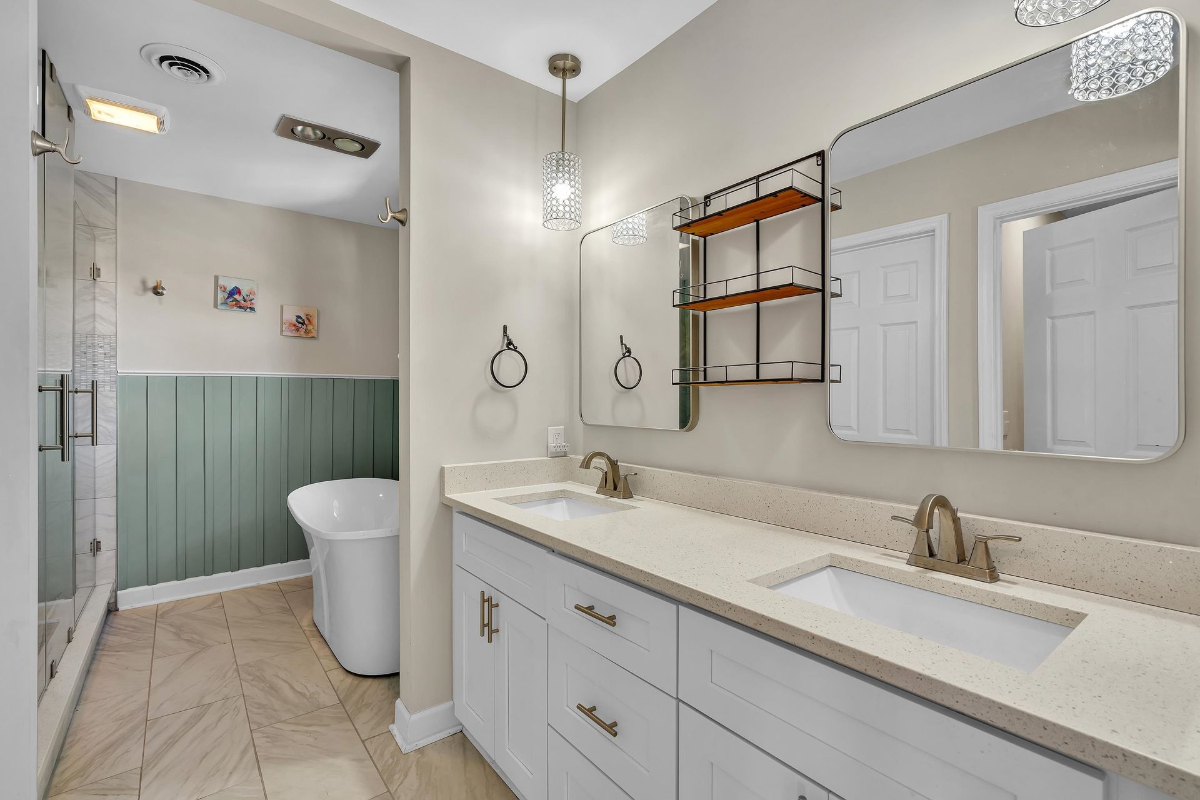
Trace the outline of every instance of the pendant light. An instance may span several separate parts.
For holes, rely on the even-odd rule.
[[[1018,22],[1029,27],[1043,27],[1072,21],[1104,5],[1109,0],[1015,0],[1015,14]]]
[[[1153,11],[1105,28],[1072,44],[1070,93],[1078,101],[1096,101],[1124,95],[1145,87],[1165,76],[1174,65],[1175,20],[1169,13]]]
[[[580,227],[582,214],[581,179],[581,160],[576,154],[566,151],[565,140],[566,108],[566,81],[580,74],[581,62],[576,56],[568,54],[557,54],[550,58],[548,67],[551,74],[562,81],[561,119],[561,150],[546,155],[543,160],[543,226],[549,229],[565,231],[574,230]]]

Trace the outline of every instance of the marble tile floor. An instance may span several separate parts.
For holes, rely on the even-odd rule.
[[[344,671],[312,622],[310,577],[113,613],[108,618],[51,782],[50,797],[56,800],[448,800],[513,800],[514,796],[462,733],[404,756],[388,731],[398,690],[398,676],[367,678]]]

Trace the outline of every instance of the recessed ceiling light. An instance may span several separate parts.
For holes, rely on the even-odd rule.
[[[92,120],[118,125],[153,134],[165,134],[169,126],[169,117],[165,108],[119,94],[92,89],[81,85],[76,85],[75,89],[83,101]]]
[[[296,125],[291,128],[291,133],[297,138],[309,141],[320,141],[326,139],[326,135],[321,129],[308,125]]]
[[[353,153],[361,152],[364,148],[363,143],[355,139],[347,137],[338,137],[333,140],[333,145],[344,152]]]

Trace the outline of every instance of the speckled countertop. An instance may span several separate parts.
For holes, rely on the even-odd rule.
[[[999,583],[986,584],[906,566],[903,553],[653,500],[612,501],[633,507],[626,511],[569,521],[555,521],[504,502],[565,494],[604,503],[579,483],[555,483],[445,495],[447,504],[580,561],[755,630],[1102,769],[1109,770],[1181,798],[1200,800],[1200,617],[1019,578],[1003,577]],[[766,587],[830,564],[1076,627],[1032,674],[770,590]]]

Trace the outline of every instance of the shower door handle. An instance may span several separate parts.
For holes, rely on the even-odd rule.
[[[70,394],[90,394],[90,402],[91,432],[86,434],[80,433],[71,433],[69,437],[78,439],[83,438],[90,438],[92,447],[97,446],[98,404],[98,385],[96,380],[91,380],[89,389],[81,389],[73,388],[69,390]]]
[[[48,392],[53,392],[58,395],[57,400],[56,444],[48,445],[38,444],[38,452],[51,451],[59,451],[63,462],[69,462],[69,448],[67,444],[67,432],[69,420],[66,396],[69,390],[69,374],[62,373],[60,385],[43,386],[39,384],[37,388],[39,393]]]

